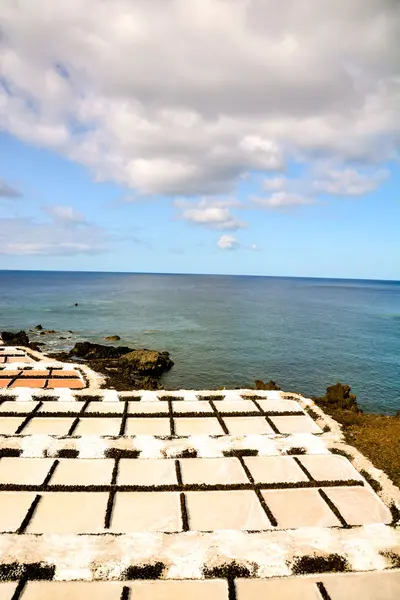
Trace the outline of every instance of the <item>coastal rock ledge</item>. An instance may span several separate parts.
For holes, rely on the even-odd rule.
[[[145,374],[155,376],[157,376],[170,369],[174,363],[170,358],[168,352],[160,352],[152,350],[146,350],[134,350],[133,351],[123,355],[120,361],[123,364],[130,366],[137,372],[140,374]]]
[[[108,385],[118,390],[131,389],[160,389],[159,378],[166,372],[170,370],[174,364],[168,352],[145,349],[135,349],[125,346],[114,346],[97,344],[86,341],[77,343],[68,353],[59,353],[51,356],[60,360],[74,362],[77,358],[85,361],[90,367],[106,376]]]

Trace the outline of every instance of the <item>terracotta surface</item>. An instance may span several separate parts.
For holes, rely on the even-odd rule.
[[[65,369],[67,370],[59,369],[53,369],[52,372],[52,376],[74,378],[79,377],[79,373],[75,370],[71,370]]]
[[[47,388],[50,389],[64,388],[77,389],[81,389],[85,388],[85,384],[79,379],[49,379]]]
[[[18,377],[12,384],[11,382],[10,388],[21,388],[25,387],[30,388],[41,388],[45,387],[46,379],[36,379],[24,378]]]
[[[43,370],[35,369],[25,369],[21,371],[20,377],[23,378],[32,378],[32,376],[46,378],[48,378],[49,374],[49,370],[47,369],[41,369]]]
[[[16,377],[23,371],[19,370],[3,369],[1,370],[0,371],[0,376],[4,377],[5,378],[11,378]]]

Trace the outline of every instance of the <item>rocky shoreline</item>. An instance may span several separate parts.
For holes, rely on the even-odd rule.
[[[349,385],[338,383],[327,388],[326,395],[319,397],[314,397],[313,401],[332,417],[341,424],[346,443],[354,445],[373,462],[376,467],[385,471],[396,485],[400,486],[400,411],[394,417],[380,414],[363,413]],[[137,390],[141,389],[150,390],[162,389],[162,376],[172,368],[174,364],[168,352],[119,346],[106,345],[87,342],[79,342],[68,352],[45,353],[50,357],[65,362],[75,363],[80,361],[105,377],[105,387],[121,391]],[[41,344],[29,340],[28,334],[23,330],[16,333],[1,332],[2,340],[8,345],[24,346],[41,351]],[[265,383],[260,380],[256,380],[252,389],[267,390],[280,390],[279,385],[271,380]],[[44,335],[54,335],[53,330],[45,330],[40,326],[35,329]],[[116,336],[108,336],[108,339],[118,341]]]
[[[351,386],[339,383],[327,388],[325,396],[311,398],[315,403],[322,408],[324,412],[330,416],[342,426],[342,430],[346,443],[355,447],[370,459],[374,466],[386,472],[395,485],[400,486],[400,411],[394,416],[370,413],[364,413],[358,403],[355,395],[351,393]],[[370,482],[373,487],[375,482]]]
[[[105,378],[104,387],[111,388],[120,391],[144,389],[151,390],[156,390],[162,387],[160,382],[162,375],[171,369],[174,363],[170,357],[169,352],[145,349],[137,349],[125,346],[117,346],[97,344],[86,341],[76,343],[72,349],[66,352],[45,352],[49,357],[65,362],[83,362],[95,371],[101,373]],[[41,351],[40,344],[30,341],[28,335],[24,330],[16,333],[3,331],[1,335],[4,342],[9,345],[25,346],[35,350]],[[45,330],[40,326],[36,326],[37,330],[52,334],[57,333],[52,330]],[[117,336],[108,336],[116,340]]]
[[[52,358],[65,362],[75,362],[79,360],[84,361],[91,369],[102,374],[106,380],[104,387],[116,389],[117,391],[134,390],[140,389],[153,390],[161,389],[160,380],[163,374],[171,369],[174,364],[168,352],[162,352],[146,349],[135,349],[123,346],[119,347],[94,344],[87,342],[78,342],[69,352],[53,353],[47,354]]]

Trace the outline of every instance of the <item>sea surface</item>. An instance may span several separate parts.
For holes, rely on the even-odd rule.
[[[400,282],[379,281],[230,276],[134,274],[66,272],[0,271],[0,330],[28,330],[38,324],[57,331],[57,335],[31,336],[45,344],[43,351],[70,349],[78,339],[104,343],[104,335],[121,335],[121,344],[169,351],[176,364],[162,382],[168,389],[189,388],[200,389],[251,385],[254,379],[274,379],[285,391],[297,391],[307,395],[322,395],[327,385],[341,381],[350,384],[364,410],[391,414],[400,411]]]

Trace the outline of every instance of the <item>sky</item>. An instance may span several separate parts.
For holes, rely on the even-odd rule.
[[[0,1],[0,269],[75,270],[174,273],[206,273],[382,279],[400,280],[400,2],[393,0],[137,0]]]

